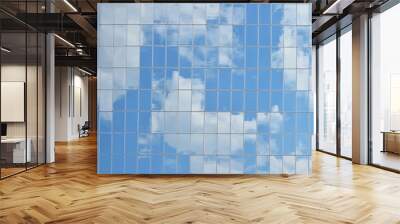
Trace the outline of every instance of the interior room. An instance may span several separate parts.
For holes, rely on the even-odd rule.
[[[396,96],[400,94],[400,32],[397,27],[400,20],[400,4],[398,0],[305,0],[238,1],[46,0],[0,0],[0,223],[389,223],[400,223],[400,101]]]

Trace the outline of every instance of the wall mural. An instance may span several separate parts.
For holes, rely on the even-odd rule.
[[[98,5],[98,174],[294,174],[309,174],[311,167],[311,139],[313,131],[313,96],[311,90],[311,4],[228,3],[194,4],[155,3],[127,4],[105,3]]]

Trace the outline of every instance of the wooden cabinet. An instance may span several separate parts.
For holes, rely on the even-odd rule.
[[[398,154],[400,154],[400,132],[382,132],[383,134],[383,152],[390,152]]]

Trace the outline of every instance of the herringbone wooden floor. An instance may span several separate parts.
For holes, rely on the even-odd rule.
[[[96,143],[93,137],[79,141],[57,145],[57,163],[40,167],[7,179],[0,181],[0,223],[214,223],[358,223],[400,223],[400,175],[381,170],[373,167],[353,165],[348,161],[320,153],[315,153],[313,172],[312,176],[209,176],[133,176],[129,175],[111,176],[100,176],[96,174]]]

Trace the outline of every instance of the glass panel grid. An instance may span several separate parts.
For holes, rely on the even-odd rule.
[[[103,16],[99,23],[99,90],[99,148],[98,173],[164,173],[168,174],[237,173],[255,174],[284,173],[310,173],[312,121],[312,96],[308,85],[304,84],[310,78],[311,58],[311,21],[306,21],[311,11],[309,4],[250,4],[230,3],[190,4],[106,4],[99,4],[101,14],[111,14],[116,12],[115,8],[129,6],[134,13],[128,13],[126,23],[116,22],[114,16]],[[111,42],[108,32],[117,28],[126,32],[127,38],[119,37]],[[161,8],[167,8],[169,13],[158,13]],[[114,76],[109,75],[109,70],[114,70]],[[291,141],[285,141],[289,134]],[[106,62],[111,58],[113,63]]]

